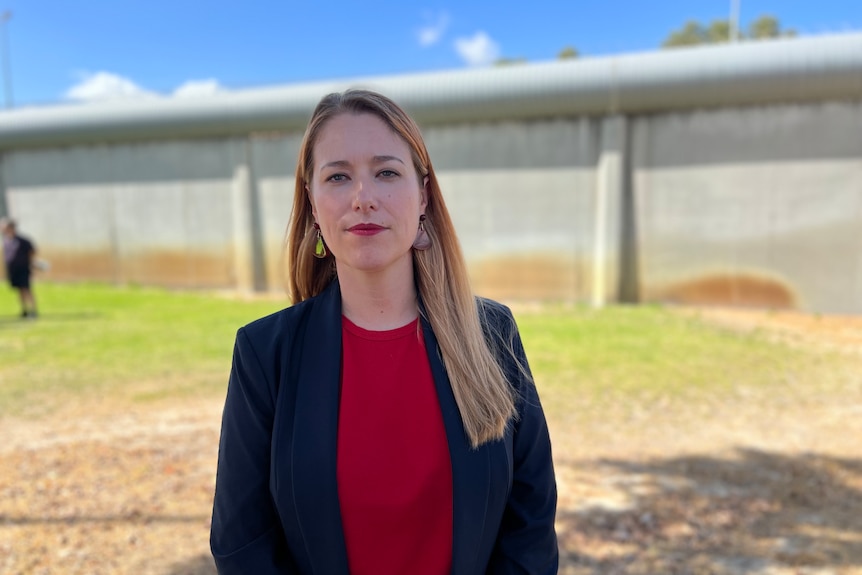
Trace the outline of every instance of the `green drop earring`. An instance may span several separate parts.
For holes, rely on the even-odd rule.
[[[313,222],[313,227],[316,231],[316,237],[313,254],[315,258],[321,259],[325,258],[327,254],[326,248],[323,240],[319,224],[317,222]]]

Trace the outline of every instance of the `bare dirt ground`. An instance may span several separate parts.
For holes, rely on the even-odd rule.
[[[735,396],[725,402],[683,410],[674,405],[618,406],[598,420],[579,413],[552,419],[551,423],[560,492],[558,519],[562,574],[754,573],[759,574],[862,574],[862,375],[849,374],[841,393],[798,395],[786,400],[759,395]],[[0,574],[104,574],[213,575],[207,543],[221,403],[209,400],[162,406],[139,407],[119,413],[111,403],[73,406],[50,418],[38,420],[0,420]],[[731,330],[758,330],[798,346],[816,346],[843,354],[862,353],[862,318],[817,317],[791,313],[709,309],[680,309]]]

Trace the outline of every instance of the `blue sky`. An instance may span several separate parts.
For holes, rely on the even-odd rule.
[[[219,0],[0,0],[0,13],[11,12],[6,24],[14,106],[23,106],[124,97],[170,97],[326,79],[384,75],[483,66],[500,57],[523,58],[533,62],[552,59],[566,46],[574,46],[584,57],[656,49],[667,35],[691,19],[707,22],[728,17],[732,0],[478,1],[341,1],[246,0],[242,2]],[[783,25],[805,35],[862,31],[862,0],[739,0],[742,26],[764,13],[778,17]]]

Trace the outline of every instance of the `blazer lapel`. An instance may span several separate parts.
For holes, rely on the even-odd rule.
[[[446,430],[451,461],[453,481],[453,544],[452,575],[471,574],[476,572],[475,566],[483,535],[491,479],[490,468],[490,452],[486,445],[477,450],[472,449],[467,438],[458,408],[440,354],[437,341],[428,323],[423,317],[422,324],[426,347]]]
[[[291,469],[294,501],[306,548],[315,572],[332,574],[349,573],[339,503],[336,469],[337,438],[341,366],[341,301],[338,282],[334,280],[317,300],[309,316],[297,385]]]

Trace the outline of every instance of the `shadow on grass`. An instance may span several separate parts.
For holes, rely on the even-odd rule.
[[[46,322],[69,321],[77,321],[99,319],[104,317],[104,314],[99,312],[58,312],[52,313],[50,312],[46,314],[42,313],[36,318],[24,318],[19,315],[10,315],[0,316],[0,327],[23,326],[33,325]]]
[[[210,555],[202,555],[192,559],[176,564],[167,571],[166,575],[216,575],[217,571],[213,560]]]
[[[73,526],[85,524],[142,524],[146,525],[157,523],[197,523],[209,517],[205,515],[152,515],[135,512],[126,514],[91,516],[70,516],[48,517],[15,516],[0,514],[0,526],[21,526],[43,524],[56,524],[68,526]]]
[[[695,573],[732,574],[758,572],[776,568],[803,569],[850,569],[862,566],[862,460],[838,458],[814,454],[791,456],[741,448],[734,458],[686,457],[635,462],[605,459],[597,463],[605,479],[626,497],[628,504],[612,508],[595,506],[578,509],[561,509],[558,513],[562,574],[648,573]]]

